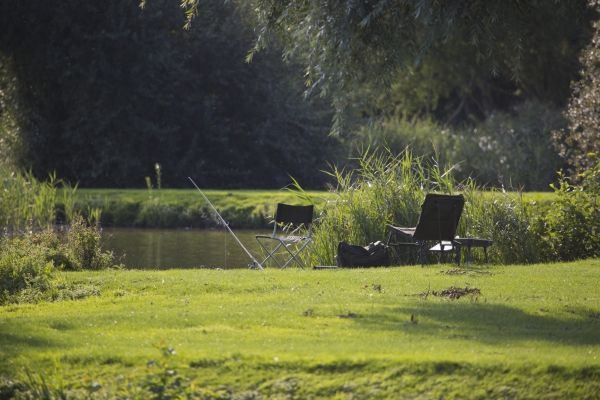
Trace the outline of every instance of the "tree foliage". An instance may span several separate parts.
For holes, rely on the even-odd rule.
[[[448,2],[429,0],[317,0],[256,0],[256,15],[258,23],[258,37],[250,57],[265,47],[271,37],[276,36],[285,44],[284,55],[299,57],[304,63],[308,92],[331,93],[338,115],[336,129],[340,129],[346,109],[357,102],[372,108],[377,97],[395,84],[407,80],[408,87],[417,88],[417,95],[426,98],[419,103],[419,110],[429,103],[429,110],[437,98],[454,96],[458,101],[444,114],[447,119],[471,97],[480,96],[479,104],[493,99],[497,106],[518,92],[541,98],[555,85],[553,79],[558,77],[558,97],[564,100],[573,69],[573,50],[577,52],[593,14],[587,6],[587,0],[567,0],[552,2],[535,0],[515,1],[490,1],[475,0]],[[438,87],[418,88],[423,80]],[[185,4],[193,6],[198,0],[185,0]],[[482,109],[484,115],[491,109],[485,104]],[[483,77],[488,83],[482,84]]]
[[[137,0],[115,0],[78,2],[36,0],[27,3],[15,1],[0,2],[0,132],[4,153],[13,155],[13,164],[32,168],[37,177],[43,177],[55,170],[57,175],[86,186],[136,187],[144,185],[144,176],[149,175],[157,162],[164,166],[163,183],[165,187],[188,186],[187,176],[193,176],[202,187],[279,188],[290,182],[289,173],[309,187],[319,187],[322,179],[319,169],[326,168],[326,160],[334,155],[335,139],[326,137],[331,117],[328,106],[319,100],[307,103],[301,99],[302,86],[297,65],[282,62],[276,48],[261,55],[257,63],[246,64],[244,60],[254,36],[243,4],[214,0],[201,3],[194,25],[188,30],[183,29],[179,0],[154,0],[142,11]]]
[[[600,23],[595,23],[596,32],[591,43],[582,54],[580,59],[583,66],[580,80],[572,85],[573,92],[566,115],[570,122],[569,128],[554,131],[554,139],[562,157],[566,158],[572,169],[577,173],[596,167],[600,148]]]

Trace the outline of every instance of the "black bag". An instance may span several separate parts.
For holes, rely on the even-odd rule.
[[[336,262],[338,267],[354,268],[359,267],[389,266],[390,264],[389,247],[381,242],[370,243],[368,246],[364,247],[356,245],[352,245],[343,241],[338,244],[338,253],[336,256]]]

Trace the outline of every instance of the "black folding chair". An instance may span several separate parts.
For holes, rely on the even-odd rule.
[[[296,206],[278,203],[275,217],[273,234],[269,236],[265,235],[256,235],[257,240],[261,246],[268,254],[266,258],[260,264],[261,268],[269,259],[273,259],[279,266],[282,269],[286,268],[294,260],[298,265],[304,269],[304,265],[297,256],[310,242],[311,229],[313,216],[313,205],[307,206]],[[291,225],[296,228],[292,233],[304,226],[306,232],[306,236],[297,236],[293,235],[285,236],[281,236],[277,234],[277,230],[278,226],[285,228]],[[275,253],[282,247],[286,250],[289,255],[289,259],[282,265],[275,257]],[[270,240],[274,240],[278,243],[273,250],[269,250],[266,245]]]
[[[394,252],[396,257],[400,258],[394,247],[402,246],[417,249],[420,262],[424,266],[427,253],[438,253],[440,257],[446,253],[452,253],[459,259],[459,248],[454,242],[457,228],[464,206],[464,195],[427,194],[421,208],[421,213],[416,227],[412,228],[397,227],[386,223],[389,234],[387,243]],[[402,237],[404,242],[392,241]]]

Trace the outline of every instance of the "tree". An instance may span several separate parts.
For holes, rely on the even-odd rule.
[[[462,42],[472,47],[467,54],[467,63],[485,62],[492,76],[507,75],[512,82],[520,82],[529,65],[524,65],[530,54],[539,50],[540,39],[547,40],[546,46],[564,46],[564,43],[554,43],[536,33],[541,29],[544,33],[564,32],[565,27],[581,27],[580,33],[585,31],[593,14],[588,7],[587,0],[566,0],[553,2],[536,0],[508,1],[491,1],[473,0],[448,2],[433,0],[256,0],[256,10],[258,37],[249,58],[265,47],[273,35],[285,44],[284,57],[298,57],[306,66],[307,93],[331,94],[338,115],[333,130],[343,128],[345,110],[361,96],[362,103],[372,107],[377,97],[425,61],[429,53],[438,46],[444,47],[447,43]],[[198,0],[184,0],[192,16]]]
[[[244,58],[252,44],[253,33],[246,17],[247,11],[237,4],[215,0],[202,2],[195,24],[188,30],[183,29],[179,0],[153,0],[144,11],[139,9],[137,0],[93,0],[82,2],[55,0],[34,0],[28,3],[13,1],[0,1],[0,156],[8,142],[15,164],[30,169],[41,179],[54,170],[59,176],[88,187],[135,187],[144,185],[144,177],[152,172],[155,162],[163,166],[164,187],[189,187],[188,175],[203,187],[226,188],[280,188],[290,182],[290,174],[306,187],[320,188],[324,179],[318,169],[327,168],[327,161],[334,162],[337,140],[327,137],[331,116],[330,108],[320,100],[304,103],[298,64],[282,63],[276,46],[261,55],[258,64],[245,64]]]
[[[572,85],[572,97],[566,115],[570,122],[569,128],[554,132],[554,140],[561,156],[567,160],[573,172],[579,173],[585,170],[590,170],[597,165],[600,154],[600,23],[595,23],[596,32],[591,43],[582,54],[580,59],[583,66],[580,80]]]

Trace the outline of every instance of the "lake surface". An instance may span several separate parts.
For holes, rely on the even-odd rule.
[[[228,230],[196,230],[104,228],[102,234],[104,249],[112,250],[117,257],[124,256],[122,263],[129,269],[188,269],[206,267],[227,269],[246,268],[253,262]],[[261,249],[255,238],[256,234],[269,234],[273,231],[240,230],[234,232],[243,244],[259,262],[263,260]]]

